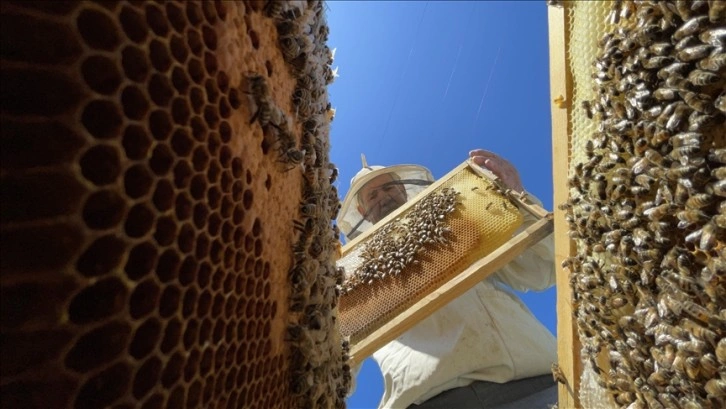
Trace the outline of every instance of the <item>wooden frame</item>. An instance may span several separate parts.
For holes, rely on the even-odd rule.
[[[451,301],[461,295],[508,263],[528,248],[553,232],[553,216],[543,208],[526,200],[526,196],[506,191],[506,195],[521,207],[540,219],[488,255],[477,261],[437,289],[432,292],[369,335],[350,347],[350,358],[354,364],[358,364],[384,345],[390,342]],[[451,171],[449,175],[458,173],[465,167],[469,167],[476,173],[491,180],[501,188],[504,188],[493,174],[470,161],[466,161]],[[409,202],[386,217],[380,223],[385,224],[403,212],[416,202]],[[343,254],[373,232],[368,231],[357,238],[343,248]],[[428,194],[450,178],[443,177],[423,191],[422,195]]]
[[[568,228],[563,211],[556,206],[566,202],[569,194],[567,184],[559,182],[567,179],[570,162],[570,140],[571,130],[569,123],[572,97],[572,74],[568,67],[567,44],[569,33],[569,28],[566,22],[567,2],[562,2],[562,7],[548,7],[550,67],[550,88],[552,103],[551,113],[552,123],[553,183],[555,259],[557,296],[557,317],[558,363],[567,383],[560,383],[558,389],[558,407],[562,409],[576,408],[580,407],[579,400],[580,378],[582,371],[582,363],[580,359],[581,346],[578,338],[576,324],[573,319],[572,296],[569,281],[569,272],[562,266],[562,262],[576,252],[575,245],[568,235]]]

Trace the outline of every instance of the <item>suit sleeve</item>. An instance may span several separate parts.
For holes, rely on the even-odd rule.
[[[494,279],[502,282],[515,290],[524,292],[530,290],[541,291],[555,285],[554,253],[554,242],[553,233],[546,237],[525,251],[507,265],[493,275]],[[522,211],[524,218],[522,226],[518,229],[517,234],[524,230],[538,220],[527,211]],[[541,201],[532,195],[528,195],[531,200],[541,206]]]

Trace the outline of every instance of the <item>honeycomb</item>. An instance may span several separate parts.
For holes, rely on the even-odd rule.
[[[342,407],[350,380],[343,343],[335,326],[334,261],[337,249],[332,222],[339,202],[331,184],[328,138],[330,115],[326,86],[333,80],[322,2],[124,1],[5,1],[0,3],[0,67],[2,74],[0,188],[3,196],[0,244],[1,335],[0,406],[18,408],[173,408],[220,407],[235,408]],[[304,238],[323,244],[314,253],[306,252],[300,261],[317,263],[302,314],[289,308],[299,220],[313,225]],[[300,146],[301,157],[275,149],[284,130],[291,146]],[[315,216],[300,213],[300,201],[316,206]],[[253,77],[266,84],[264,95],[251,87]],[[296,55],[288,49],[291,40],[302,44]],[[316,337],[312,344],[299,343],[299,336]]]
[[[726,3],[722,2],[567,2],[568,43],[566,60],[573,77],[573,98],[569,127],[571,139],[570,199],[560,207],[566,211],[570,234],[577,244],[577,254],[566,261],[573,293],[573,310],[583,347],[583,361],[595,374],[583,373],[583,379],[595,379],[601,390],[584,383],[579,396],[586,407],[656,407],[717,408],[726,405],[726,327],[724,277],[726,210],[726,167],[726,76]],[[594,396],[605,390],[612,405]]]
[[[356,272],[363,268],[366,258],[361,256],[368,244],[376,239],[376,233],[385,230],[387,226],[415,217],[416,205],[429,197],[451,189],[458,193],[455,209],[444,217],[444,224],[450,230],[444,236],[447,241],[427,244],[414,256],[417,263],[410,263],[399,273],[367,280],[354,286],[340,297],[339,307],[340,331],[355,344],[458,274],[470,265],[493,251],[509,240],[523,220],[518,208],[499,192],[491,181],[478,175],[467,166],[444,177],[445,181],[434,189],[424,191],[411,202],[411,206],[393,219],[362,240],[345,247],[344,253],[337,263],[346,270],[346,282],[357,282]]]

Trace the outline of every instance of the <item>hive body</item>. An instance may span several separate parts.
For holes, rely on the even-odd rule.
[[[726,70],[723,59],[726,42],[726,13],[723,2],[622,2],[593,4],[576,3],[567,6],[571,29],[568,52],[573,76],[572,141],[569,203],[564,204],[571,235],[578,245],[577,255],[566,261],[575,302],[573,308],[583,347],[583,358],[598,375],[594,378],[608,391],[617,407],[723,407],[726,403],[726,322],[725,205],[726,113],[722,102],[726,95]],[[583,405],[603,405],[581,394]]]
[[[272,2],[33,2],[19,1],[0,4],[2,91],[1,161],[2,217],[0,296],[2,301],[1,402],[3,407],[43,408],[156,407],[343,407],[349,375],[334,319],[337,237],[330,224],[338,205],[337,194],[331,189],[328,138],[330,111],[325,87],[333,78],[322,2],[292,2],[278,7]],[[303,286],[293,279],[296,264],[315,264]],[[304,291],[303,309],[291,311],[291,297]],[[315,207],[314,215],[301,213],[301,201]],[[301,234],[296,223],[309,226]],[[290,40],[301,46],[289,51]]]

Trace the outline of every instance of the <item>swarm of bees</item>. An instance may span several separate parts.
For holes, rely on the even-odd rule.
[[[578,255],[565,261],[574,295],[574,312],[586,356],[599,375],[601,385],[609,390],[618,406],[632,408],[726,408],[726,178],[726,1],[619,1],[613,3],[609,20],[615,28],[601,39],[593,76],[597,98],[582,103],[588,117],[600,126],[586,144],[587,159],[577,165],[569,180],[570,199],[563,205],[572,237],[579,245]]]
[[[302,137],[298,138],[289,118],[271,101],[263,78],[258,76],[247,77],[251,93],[259,111],[252,119],[258,121],[267,135],[273,135],[268,146],[276,148],[280,162],[286,165],[285,171],[301,167],[303,174],[303,194],[299,209],[299,217],[291,228],[298,232],[293,248],[293,261],[289,276],[291,291],[289,299],[290,318],[286,338],[291,348],[291,368],[292,372],[290,390],[301,408],[345,407],[345,398],[352,381],[348,359],[349,341],[341,338],[336,329],[336,309],[344,272],[334,264],[340,247],[339,230],[330,222],[336,218],[340,205],[337,191],[333,185],[338,171],[328,158],[329,109],[326,87],[329,83],[331,52],[326,45],[328,28],[325,22],[322,2],[291,2],[269,1],[263,11],[275,21],[279,37],[278,45],[288,66],[298,82],[292,97],[295,110],[294,121],[302,124]],[[333,394],[329,389],[333,384]]]
[[[452,231],[447,225],[447,215],[455,211],[458,203],[457,199],[458,193],[454,188],[444,188],[439,191],[429,194],[413,206],[404,217],[392,221],[383,226],[366,242],[360,256],[361,264],[345,281],[341,287],[341,292],[346,293],[361,284],[371,284],[376,280],[397,276],[410,265],[418,264],[417,256],[426,246],[446,245],[449,241],[448,234]]]

